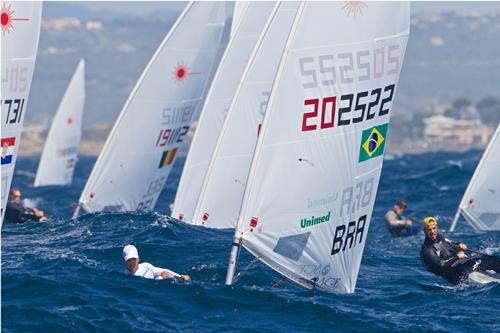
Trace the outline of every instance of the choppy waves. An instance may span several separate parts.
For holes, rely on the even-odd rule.
[[[173,201],[181,166],[176,166],[174,179],[167,184],[160,198],[156,213],[144,214],[126,213],[122,214],[102,213],[84,215],[76,220],[71,220],[72,205],[77,199],[94,162],[92,158],[80,158],[73,186],[65,188],[34,188],[30,186],[37,163],[35,158],[19,158],[14,186],[22,188],[24,197],[34,200],[53,216],[49,222],[18,225],[5,224],[2,231],[2,329],[7,332],[53,332],[225,331],[299,332],[322,331],[357,332],[408,332],[425,331],[448,332],[499,332],[500,304],[500,286],[471,284],[455,287],[427,272],[420,262],[419,251],[424,235],[403,239],[392,239],[384,227],[383,215],[396,199],[405,198],[410,204],[409,215],[418,220],[428,214],[435,214],[442,220],[441,229],[447,229],[463,192],[481,155],[478,151],[459,154],[441,153],[396,157],[385,162],[355,295],[333,295],[318,291],[307,291],[280,280],[279,276],[260,263],[249,269],[233,287],[225,287],[224,279],[232,234],[230,230],[212,230],[179,223],[167,216],[169,203]],[[194,282],[188,285],[140,279],[125,275],[121,257],[121,247],[129,242],[139,246],[141,260],[191,275]],[[459,231],[452,236],[464,241],[471,247],[498,254],[500,233],[474,233],[465,223],[461,223]],[[243,270],[254,260],[247,253],[241,252],[239,269]]]

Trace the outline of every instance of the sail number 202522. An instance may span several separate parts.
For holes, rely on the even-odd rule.
[[[370,91],[364,91],[353,94],[347,94],[339,96],[326,97],[321,99],[319,98],[306,99],[303,104],[310,109],[303,113],[301,130],[304,132],[332,128],[335,126],[343,126],[361,122],[386,115],[390,112],[390,107],[386,104],[392,101],[394,95],[395,85],[391,84],[383,88],[377,88]]]

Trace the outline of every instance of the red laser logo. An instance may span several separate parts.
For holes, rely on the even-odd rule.
[[[10,31],[14,26],[14,21],[29,21],[29,19],[27,18],[14,18],[15,10],[11,10],[11,5],[8,5],[4,3],[2,6],[1,13],[1,26],[2,36],[6,34],[6,33],[10,33]]]
[[[351,1],[345,1],[345,5],[341,8],[347,11],[347,15],[350,16],[356,17],[359,15],[363,15],[363,10],[368,7],[366,3],[366,1],[358,1],[355,0]]]
[[[184,63],[178,63],[174,68],[172,72],[172,77],[175,82],[180,85],[184,83],[188,76],[189,75],[201,74],[198,72],[190,72],[188,66]]]

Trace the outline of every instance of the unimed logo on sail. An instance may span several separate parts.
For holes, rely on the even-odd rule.
[[[301,220],[300,224],[301,228],[305,228],[309,227],[326,222],[328,222],[330,219],[331,212],[329,211],[327,214],[319,217],[312,216],[310,219],[304,218],[306,219],[301,219]]]

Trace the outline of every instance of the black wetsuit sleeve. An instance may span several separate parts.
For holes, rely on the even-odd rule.
[[[6,213],[6,217],[9,222],[14,223],[23,223],[30,219],[33,220],[38,221],[40,218],[36,216],[36,215],[33,210],[25,208],[19,205],[15,205],[10,203],[7,204]]]
[[[32,220],[36,221],[40,220],[40,218],[36,216],[36,215],[33,210],[29,209],[24,209],[22,213],[21,214],[21,219],[25,220],[23,222],[27,220]]]
[[[430,270],[440,275],[447,267],[449,267],[458,260],[458,256],[454,256],[446,259],[442,259],[433,248],[429,247],[422,248],[421,255],[422,259],[426,265],[430,268]]]

